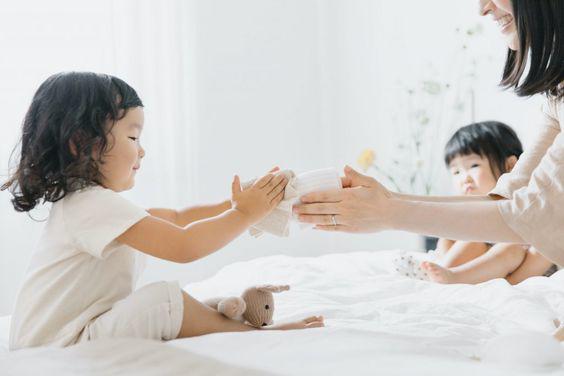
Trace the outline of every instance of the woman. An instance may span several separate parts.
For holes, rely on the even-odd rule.
[[[544,95],[548,98],[544,109],[545,121],[530,149],[523,154],[511,172],[502,176],[495,187],[488,195],[436,197],[406,195],[389,191],[374,179],[360,174],[347,166],[343,180],[344,190],[315,193],[302,196],[302,204],[294,208],[302,222],[315,224],[317,229],[348,232],[375,232],[385,230],[401,230],[445,238],[471,241],[504,242],[529,244],[537,249],[548,259],[558,265],[564,266],[564,134],[561,129],[564,124],[564,0],[480,0],[480,15],[490,15],[499,26],[509,48],[501,84],[504,88],[513,88],[518,96]],[[564,328],[555,334],[560,340],[564,339]]]

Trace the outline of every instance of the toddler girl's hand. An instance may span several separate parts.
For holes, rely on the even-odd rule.
[[[267,215],[277,206],[284,196],[284,190],[288,182],[287,178],[282,175],[277,175],[270,173],[259,179],[247,189],[242,190],[239,177],[235,175],[232,185],[232,207],[247,217],[252,224],[257,222]]]

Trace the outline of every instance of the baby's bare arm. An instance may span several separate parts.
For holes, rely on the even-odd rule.
[[[283,197],[287,179],[283,176],[276,176],[268,174],[255,182],[250,188],[243,191],[240,186],[239,178],[235,176],[232,186],[232,197],[233,207],[216,216],[193,222],[185,226],[179,226],[170,221],[152,215],[145,218],[135,224],[116,239],[120,242],[126,244],[142,252],[159,258],[182,263],[194,261],[220,249],[233,240],[249,227],[267,215],[276,207]]]
[[[194,222],[184,227],[179,226],[155,216],[149,216],[138,222],[117,238],[119,242],[126,244],[142,252],[158,258],[181,263],[194,261],[220,249],[241,234],[252,224],[247,217],[236,209],[229,209],[218,216]]]
[[[148,209],[148,211],[151,215],[165,220],[178,226],[183,227],[189,224],[200,220],[217,216],[232,208],[231,200],[226,200],[220,203],[205,205],[194,206],[179,210],[160,208],[156,208]]]

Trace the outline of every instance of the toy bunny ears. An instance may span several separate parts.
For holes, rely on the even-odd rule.
[[[260,285],[255,288],[259,291],[266,292],[277,293],[289,290],[291,286],[287,285]]]

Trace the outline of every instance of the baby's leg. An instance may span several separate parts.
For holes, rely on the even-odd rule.
[[[488,245],[482,242],[472,242],[456,241],[449,249],[441,258],[440,264],[445,267],[449,268],[461,265],[475,259],[488,251],[489,247]]]
[[[532,247],[526,252],[526,256],[524,262],[514,271],[509,275],[506,278],[509,283],[513,285],[517,284],[521,282],[530,277],[537,276],[543,276],[553,264],[543,256],[535,249]]]
[[[496,278],[504,278],[517,269],[522,264],[526,254],[526,250],[522,246],[508,243],[498,243],[491,248],[488,252],[477,258],[460,266],[449,268],[442,267],[436,264],[428,262],[422,263],[422,267],[427,271],[429,278],[433,281],[441,283],[465,283],[474,284],[479,283]]]
[[[210,307],[198,301],[183,291],[184,310],[182,326],[178,338],[190,337],[213,333],[224,332],[236,332],[256,330],[258,329],[235,320],[229,319]],[[267,329],[281,330],[294,329],[304,329],[324,326],[322,317],[314,316],[298,321],[264,328]]]

